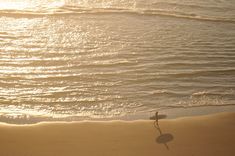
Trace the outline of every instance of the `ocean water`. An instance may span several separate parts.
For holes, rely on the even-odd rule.
[[[119,117],[173,108],[184,108],[208,106],[226,106],[235,104],[235,0],[113,0],[62,0],[58,1],[46,0],[33,1],[29,0],[0,0],[0,121],[41,120],[64,120],[95,119]]]

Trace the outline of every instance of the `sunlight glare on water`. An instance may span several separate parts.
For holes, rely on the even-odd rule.
[[[8,1],[4,0],[0,0],[0,9],[3,10],[3,9],[6,10],[21,10],[26,9],[32,7],[32,4],[26,1],[10,1],[10,0]]]
[[[62,1],[46,0],[41,0],[37,1],[27,0],[21,1],[23,0],[0,0],[0,10],[17,11],[35,11],[33,12],[40,11],[38,12],[45,10],[55,9],[61,7],[65,4],[65,2],[61,0]]]
[[[93,119],[119,117],[142,113],[147,113],[157,110],[206,106],[219,106],[234,105],[235,99],[234,93],[235,87],[235,28],[234,5],[233,1],[199,0],[116,0],[71,0],[59,1],[45,0],[37,1],[27,0],[23,1],[17,0],[0,0],[0,119],[4,120],[13,118],[13,122],[21,118],[40,120],[73,118],[84,119]]]

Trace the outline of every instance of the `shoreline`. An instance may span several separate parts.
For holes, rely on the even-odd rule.
[[[121,123],[127,123],[125,124],[143,122],[150,123],[148,122],[156,123],[155,116],[150,117],[152,118],[147,119],[143,119],[125,120],[120,119],[104,120],[83,120],[69,121],[65,120],[57,121],[50,120],[52,121],[44,121],[28,124],[16,124],[8,123],[0,121],[0,128],[1,126],[18,127],[31,127],[43,125],[50,125],[65,124],[63,125],[78,124],[91,123],[91,124],[95,123],[100,124]],[[193,118],[204,118],[218,116],[225,116],[234,115],[235,118],[235,111],[232,111],[228,112],[218,112],[214,113],[204,114],[198,115],[200,114],[184,116],[179,116],[174,118],[170,118],[164,114],[162,113],[158,114],[159,116],[159,122],[163,122],[168,121],[166,122],[181,120]]]
[[[197,155],[206,156],[233,156],[235,153],[235,112],[231,113],[225,112],[210,115],[183,117],[172,119],[166,119],[160,120],[158,125],[154,124],[154,120],[116,121],[87,121],[65,122],[44,122],[28,125],[17,125],[2,123],[0,123],[0,147],[1,155],[6,156],[10,155],[13,156],[66,156],[64,155],[75,156],[79,155],[88,156],[141,156],[145,155],[152,156],[161,155],[168,156],[172,155],[179,156]]]
[[[174,119],[178,118],[185,117],[197,116],[214,114],[218,113],[229,112],[235,112],[235,105],[229,105],[225,106],[200,106],[196,107],[180,108],[173,108],[161,109],[154,111],[155,110],[148,112],[138,113],[131,115],[118,118],[113,118],[115,119],[128,120],[134,120],[143,119],[147,120],[154,116],[156,111],[158,111],[160,115],[164,115],[164,118],[169,119]]]
[[[60,118],[62,119],[49,117],[41,116],[31,116],[30,118],[26,117],[22,118],[12,118],[1,116],[0,119],[0,123],[13,124],[19,125],[40,123],[43,122],[72,122],[93,121],[106,121],[121,120],[125,121],[146,120],[153,120],[155,115],[155,112],[158,111],[161,117],[161,119],[176,119],[182,117],[198,116],[203,115],[208,115],[217,113],[228,112],[235,112],[235,105],[232,105],[228,106],[202,106],[198,107],[182,108],[172,108],[159,110],[146,112],[140,112],[127,115],[119,117],[105,118],[90,118],[76,117]]]

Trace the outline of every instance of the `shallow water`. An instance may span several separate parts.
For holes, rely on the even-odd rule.
[[[235,4],[233,0],[210,0],[206,1],[172,0],[150,0],[146,2],[142,0],[86,0],[56,1],[43,0],[36,3],[30,0],[20,1],[0,0],[0,118],[27,119],[40,117],[45,118],[55,118],[59,120],[68,117],[73,117],[85,119],[94,118],[107,118],[131,115],[140,112],[148,112],[180,107],[217,106],[233,105],[235,100]]]

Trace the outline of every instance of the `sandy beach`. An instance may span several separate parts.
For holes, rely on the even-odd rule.
[[[142,156],[146,155],[151,156],[168,156],[172,155],[177,156],[233,156],[235,153],[235,113],[221,113],[217,114],[192,117],[188,117],[173,119],[164,119],[159,121],[159,127],[154,125],[154,120],[123,121],[107,121],[97,122],[91,121],[73,122],[65,123],[67,122],[42,123],[27,125],[0,124],[0,146],[1,156],[76,156],[80,155],[85,156]]]
[[[36,1],[28,0],[0,0],[0,156],[235,156],[235,0],[96,0],[40,0]]]

